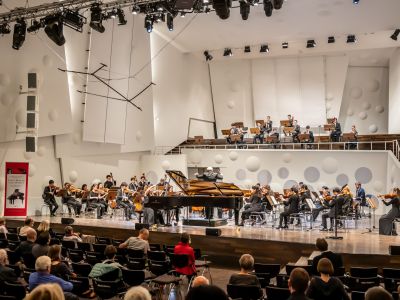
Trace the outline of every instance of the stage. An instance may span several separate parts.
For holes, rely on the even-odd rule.
[[[221,227],[222,235],[218,237],[205,235],[205,228],[196,226],[175,226],[151,228],[149,242],[170,245],[177,244],[181,232],[190,233],[193,247],[202,249],[203,253],[209,255],[209,259],[217,266],[232,268],[237,266],[238,259],[242,253],[250,253],[255,256],[257,262],[272,263],[278,262],[284,264],[297,261],[301,257],[308,257],[315,249],[314,245],[316,238],[332,236],[333,232],[322,232],[317,228],[308,231],[298,228],[287,230],[279,230],[269,227],[238,227],[231,224]],[[400,236],[380,236],[376,228],[373,232],[368,232],[364,223],[359,224],[359,229],[339,230],[338,235],[343,237],[343,240],[328,240],[329,248],[333,251],[343,254],[345,265],[360,266],[370,265],[400,267],[400,256],[389,256],[389,245],[400,245]],[[132,235],[136,235],[134,222],[108,218],[102,219],[76,218],[73,226],[75,231],[93,235],[111,237],[117,239],[125,239]],[[63,232],[65,225],[61,225],[61,217],[55,217],[51,219],[52,229],[57,232]],[[7,218],[7,226],[12,227],[22,226],[23,218]],[[48,219],[48,217],[42,217],[34,216],[35,228],[42,219]]]

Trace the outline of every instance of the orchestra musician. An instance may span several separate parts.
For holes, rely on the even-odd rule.
[[[142,189],[146,189],[147,187],[151,185],[149,181],[147,179],[144,173],[143,172],[140,178],[140,182],[139,180],[138,186],[142,188]]]
[[[319,200],[319,203],[315,203],[317,207],[312,210],[312,214],[313,222],[315,222],[318,217],[319,213],[325,209],[326,208],[328,208],[328,204],[331,197],[329,189],[327,186],[323,186],[320,191],[320,196],[321,194],[322,199]]]
[[[280,214],[280,218],[279,225],[276,229],[287,229],[288,227],[288,219],[291,214],[300,212],[299,211],[299,200],[298,191],[297,187],[293,186],[291,189],[291,191],[288,196],[288,199],[283,201],[283,204],[286,206],[285,211]],[[283,220],[284,222],[284,226],[282,226]]]
[[[92,185],[90,192],[89,199],[90,206],[96,209],[97,209],[97,219],[101,219],[103,215],[104,215],[108,208],[108,205],[105,200],[106,196],[106,193],[101,183],[96,184]]]
[[[394,224],[394,220],[400,216],[400,188],[394,188],[391,194],[384,195],[380,195],[377,197],[381,198],[384,205],[387,206],[391,205],[392,207],[388,213],[382,216],[379,220],[379,234],[384,235],[397,235]],[[389,201],[385,200],[389,198]]]
[[[49,206],[51,216],[55,216],[57,210],[59,206],[58,205],[55,199],[55,196],[56,194],[59,190],[59,188],[55,186],[54,181],[55,180],[49,180],[49,184],[44,189],[42,197],[44,201],[45,204]]]
[[[168,192],[169,192],[171,187],[169,183],[167,182],[165,178],[161,178],[158,184],[156,185],[157,189],[158,190],[162,191],[161,197],[162,196],[168,196]],[[178,208],[176,208],[175,211],[175,216],[176,222],[179,222],[180,209]]]
[[[207,167],[206,172],[205,172],[201,175],[197,173],[195,175],[197,179],[210,182],[216,182],[217,180],[221,180],[223,179],[223,175],[220,173],[214,172],[212,167]],[[213,217],[213,208],[207,207],[206,210],[206,219],[212,219]],[[222,209],[218,208],[218,216],[221,217],[222,217]]]
[[[274,196],[274,193],[269,184],[266,185],[262,186],[261,189],[262,202],[265,203],[267,211],[268,210],[273,210],[273,208],[267,197],[270,196]]]
[[[244,209],[241,216],[242,220],[239,226],[243,226],[246,219],[250,218],[251,213],[255,212],[259,212],[262,211],[262,198],[261,189],[259,185],[252,186],[252,190],[251,195],[247,202],[248,203],[244,205]]]
[[[131,216],[133,212],[133,206],[129,201],[129,196],[127,192],[127,189],[128,185],[126,182],[122,182],[119,189],[118,189],[116,201],[118,206],[124,209],[125,218],[127,221],[131,220]]]
[[[294,120],[293,123],[294,130],[292,132],[293,142],[299,142],[299,140],[298,136],[300,133],[301,132],[300,125],[298,125],[298,121],[296,120]]]
[[[352,125],[351,132],[352,133],[354,134],[354,138],[353,142],[348,143],[346,144],[346,148],[352,149],[356,149],[357,147],[358,136],[358,132],[355,125]]]
[[[67,182],[64,184],[64,188],[62,192],[62,203],[67,205],[69,214],[71,215],[71,207],[74,209],[76,218],[80,216],[82,204],[78,201],[76,199],[73,195],[72,191],[71,190],[71,184]]]
[[[234,125],[233,124],[230,130],[230,135],[227,137],[227,141],[229,144],[233,144],[234,143],[231,138],[231,135],[239,135],[240,137],[240,143],[243,143],[244,136],[243,132],[241,128]]]
[[[293,127],[294,119],[294,115],[293,117],[290,113],[289,115],[288,113],[287,118],[289,122],[289,126],[287,127]]]
[[[344,204],[345,200],[342,194],[340,194],[340,189],[336,186],[333,190],[333,196],[331,200],[326,205],[330,208],[329,212],[322,215],[322,227],[321,231],[328,231],[327,226],[327,220],[329,217],[330,221],[330,226],[331,224],[329,231],[333,231],[333,225],[334,219],[342,214],[342,208]]]
[[[258,143],[263,144],[264,136],[264,132],[265,128],[259,123],[257,123],[256,126],[260,131],[260,133],[259,134],[255,134],[255,135],[253,139],[253,144],[257,144],[257,142],[258,140]]]
[[[309,135],[309,139],[304,141],[304,143],[314,143],[314,136],[313,131],[310,130],[310,126],[308,124],[306,127],[306,131],[305,129],[304,134],[308,134]],[[311,145],[307,145],[307,149],[311,149],[314,147]],[[303,148],[303,145],[302,146]]]
[[[137,178],[138,177],[134,176],[129,180],[131,180],[128,186],[129,190],[133,191],[137,191],[139,186],[137,179]]]
[[[361,186],[361,182],[357,182],[355,183],[356,191],[356,200],[359,201],[360,205],[362,206],[366,206],[366,196],[365,189]]]
[[[336,117],[333,118],[333,123],[334,127],[332,131],[331,132],[330,137],[332,142],[339,142],[340,137],[342,133],[341,128],[341,126],[339,122],[338,122]]]
[[[107,176],[106,174],[106,181],[104,183],[104,187],[108,189],[109,189],[114,186],[116,185],[116,181],[113,178],[112,174],[108,174]]]
[[[268,135],[272,130],[272,127],[273,123],[270,116],[267,116],[267,118],[264,125],[264,133],[265,131]]]

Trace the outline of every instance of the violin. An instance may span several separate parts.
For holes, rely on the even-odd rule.
[[[398,194],[392,193],[394,194],[386,194],[376,196],[379,198],[388,199],[399,197],[398,196]]]

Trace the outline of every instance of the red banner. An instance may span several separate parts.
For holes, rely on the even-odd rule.
[[[4,212],[4,216],[26,216],[27,214],[28,185],[29,163],[11,162],[6,162],[6,166],[5,171],[6,171],[5,182],[5,191]]]

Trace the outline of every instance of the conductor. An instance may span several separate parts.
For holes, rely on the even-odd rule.
[[[215,172],[214,172],[212,167],[207,167],[206,171],[201,175],[197,173],[197,174],[194,175],[198,178],[197,179],[209,182],[216,182],[217,180],[221,180],[223,179],[223,175],[219,173]],[[208,219],[212,219],[213,217],[213,208],[206,207],[206,218]]]

